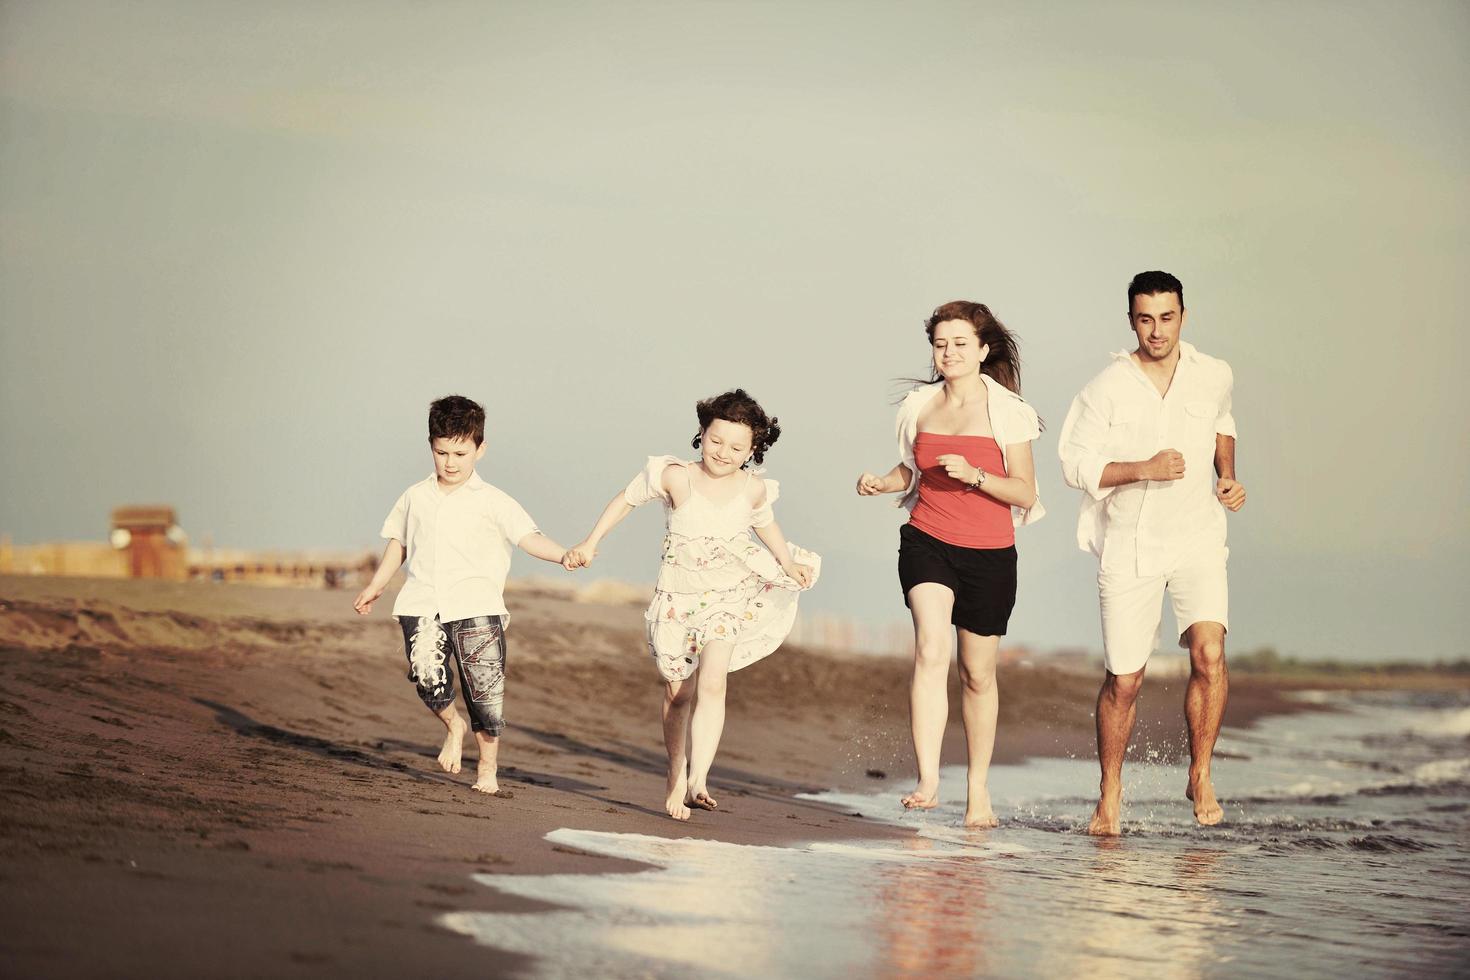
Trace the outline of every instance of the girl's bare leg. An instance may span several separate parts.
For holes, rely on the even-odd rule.
[[[668,760],[666,787],[666,812],[676,820],[687,820],[691,814],[685,801],[688,787],[688,729],[695,686],[695,679],[665,681],[661,713],[663,733]]]
[[[695,678],[697,690],[690,728],[690,770],[687,799],[691,805],[704,809],[716,809],[717,803],[707,792],[707,777],[722,735],[725,717],[725,699],[730,660],[734,647],[727,641],[711,641],[706,644],[700,654],[700,665]]]
[[[910,590],[908,597],[915,628],[915,660],[910,693],[911,728],[918,773],[916,788],[900,800],[907,809],[930,809],[938,805],[940,753],[948,715],[947,678],[952,646],[952,628],[950,620],[954,599],[953,590],[937,583],[921,583]]]
[[[990,801],[987,779],[995,738],[998,710],[998,693],[995,674],[999,636],[981,636],[960,628],[958,638],[963,721],[966,735],[968,760],[967,805],[964,823],[965,827],[993,827],[999,825]]]

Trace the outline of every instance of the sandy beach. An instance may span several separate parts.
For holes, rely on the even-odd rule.
[[[199,584],[0,577],[0,763],[3,773],[0,965],[6,975],[401,975],[429,968],[486,973],[495,954],[432,924],[444,911],[505,909],[512,900],[469,884],[469,873],[534,874],[628,869],[631,863],[550,844],[543,837],[559,828],[762,843],[906,836],[910,832],[795,797],[800,791],[892,789],[895,800],[912,779],[907,730],[907,663],[897,659],[820,654],[792,647],[731,678],[728,730],[711,782],[723,807],[678,825],[661,812],[662,751],[656,717],[660,686],[643,648],[640,608],[585,604],[524,592],[512,595],[506,735],[501,749],[503,800],[471,793],[474,743],[467,744],[465,773],[447,776],[434,763],[442,731],[412,693],[388,595],[368,619],[355,616],[347,593]],[[1090,757],[1096,679],[1031,665],[1003,669],[997,763],[1038,755]],[[1136,743],[1165,759],[1184,752],[1178,681],[1145,688]],[[1239,727],[1270,714],[1302,709],[1268,680],[1240,677],[1233,685],[1226,724]],[[964,758],[957,711],[953,710],[945,760]]]

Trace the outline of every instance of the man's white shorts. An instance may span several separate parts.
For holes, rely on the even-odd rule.
[[[1162,616],[1162,600],[1166,589],[1170,597],[1180,633],[1180,647],[1188,647],[1184,633],[1197,622],[1217,622],[1228,629],[1228,591],[1226,569],[1229,549],[1223,545],[1189,553],[1169,574],[1141,577],[1125,572],[1099,572],[1098,579],[1106,670],[1115,674],[1133,673],[1144,667],[1157,645]]]

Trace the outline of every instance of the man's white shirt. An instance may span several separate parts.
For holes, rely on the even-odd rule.
[[[480,616],[506,614],[503,591],[514,549],[524,537],[538,530],[533,520],[515,499],[472,473],[465,483],[449,494],[441,493],[434,475],[403,492],[383,524],[381,537],[399,541],[406,549],[406,581],[394,604],[393,616],[439,617],[444,623]]]
[[[1077,529],[1078,546],[1099,556],[1102,571],[1130,572],[1141,577],[1165,574],[1194,547],[1224,546],[1226,531],[1224,510],[1215,493],[1214,459],[1217,434],[1236,436],[1232,407],[1233,374],[1228,364],[1180,341],[1177,369],[1167,392],[1163,397],[1126,350],[1112,355],[1112,362],[1086,385],[1073,401],[1060,435],[1059,452],[1066,483],[1085,492]],[[1098,486],[1107,463],[1144,461],[1165,449],[1175,449],[1185,457],[1185,477],[1176,481],[1142,481],[1104,489]]]

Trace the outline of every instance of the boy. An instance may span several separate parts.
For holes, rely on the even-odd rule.
[[[445,772],[460,773],[465,723],[455,707],[454,678],[446,663],[452,651],[479,749],[478,774],[473,790],[498,795],[497,770],[498,739],[502,730],[507,613],[502,594],[514,547],[548,562],[561,563],[565,550],[538,530],[532,519],[513,498],[480,479],[473,466],[484,454],[484,408],[466,397],[448,396],[432,402],[429,415],[429,439],[435,470],[433,476],[408,488],[398,499],[379,532],[389,541],[374,576],[353,602],[358,613],[366,615],[406,558],[406,580],[392,611],[402,625],[410,674],[422,701],[444,724],[448,732],[437,761]]]

